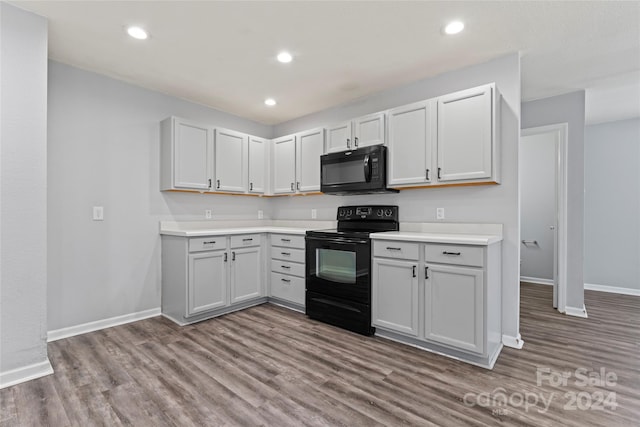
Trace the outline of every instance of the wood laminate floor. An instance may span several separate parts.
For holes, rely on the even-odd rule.
[[[367,338],[307,319],[304,315],[267,304],[182,328],[159,317],[49,343],[49,356],[56,374],[0,390],[0,426],[73,426],[116,425],[151,426],[320,426],[429,425],[452,426],[475,425],[570,426],[638,426],[640,422],[640,297],[585,291],[588,319],[570,318],[551,309],[551,287],[522,284],[521,331],[526,346],[521,350],[505,348],[492,372],[379,338]],[[603,372],[608,384],[603,384],[595,377]],[[583,385],[585,376],[591,375],[591,384]]]

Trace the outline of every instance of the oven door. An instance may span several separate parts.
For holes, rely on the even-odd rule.
[[[370,274],[371,252],[370,240],[365,238],[318,237],[306,236],[306,291],[369,305],[370,301],[371,278]]]

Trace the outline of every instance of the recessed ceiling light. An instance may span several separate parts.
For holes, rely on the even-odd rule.
[[[277,60],[282,63],[288,63],[292,61],[292,56],[290,53],[286,52],[282,52],[277,55]]]
[[[276,101],[272,98],[268,98],[263,102],[268,106],[274,106],[276,105]]]
[[[453,21],[446,25],[444,29],[445,34],[451,35],[459,33],[464,29],[464,23],[460,21]]]
[[[127,28],[127,33],[132,37],[139,40],[144,40],[148,38],[148,33],[143,29],[137,26],[131,26]]]

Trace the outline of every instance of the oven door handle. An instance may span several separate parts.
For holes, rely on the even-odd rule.
[[[326,244],[368,244],[370,240],[364,239],[360,239],[338,238],[328,238],[316,237],[306,236],[306,240],[311,240],[315,242],[320,242]]]
[[[364,156],[364,172],[365,182],[369,183],[370,181],[371,183],[371,167],[370,158],[369,154],[368,154]]]

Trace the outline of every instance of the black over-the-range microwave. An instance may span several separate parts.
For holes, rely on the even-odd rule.
[[[398,192],[398,190],[387,188],[387,147],[380,145],[375,145],[349,151],[325,154],[321,156],[321,192],[328,194],[344,195]]]

